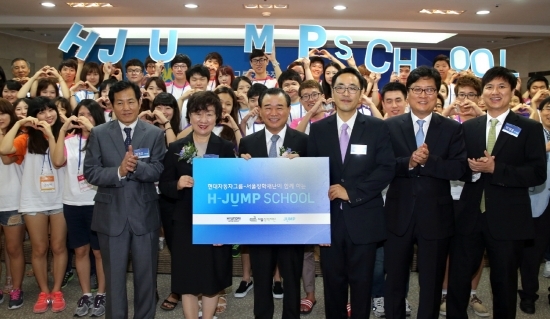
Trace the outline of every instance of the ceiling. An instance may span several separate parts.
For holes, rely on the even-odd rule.
[[[71,8],[63,1],[51,0],[57,7],[47,8],[40,5],[44,0],[2,0],[0,7],[0,32],[47,43],[59,43],[73,23],[77,22],[87,27],[243,27],[246,22],[258,25],[273,24],[277,27],[298,28],[299,23],[320,25],[328,29],[441,32],[457,33],[457,35],[439,43],[418,45],[405,44],[401,47],[435,48],[446,49],[461,45],[470,49],[483,48],[496,49],[550,38],[549,0],[381,0],[274,0],[101,0],[112,4],[113,8]],[[190,40],[185,44],[208,44],[243,45],[242,40]],[[243,4],[289,4],[289,9],[244,9]],[[465,10],[461,15],[419,14],[420,9]],[[337,11],[332,8],[337,4],[348,6],[346,10]],[[187,3],[194,3],[200,6],[195,9],[188,9],[183,6]],[[489,15],[476,15],[477,10],[491,10]],[[284,43],[277,41],[277,45],[297,45],[297,41]],[[148,39],[129,41],[127,43],[147,43]],[[271,12],[271,17],[263,17],[261,12]],[[352,46],[365,46],[365,43],[355,42]],[[109,43],[108,39],[99,43]]]

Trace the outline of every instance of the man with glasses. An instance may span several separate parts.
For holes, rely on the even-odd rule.
[[[181,54],[177,54],[171,62],[170,60],[170,66],[173,79],[171,82],[166,83],[166,91],[171,94],[178,100],[186,91],[191,89],[191,87],[186,76],[186,72],[192,64],[190,59],[187,55]]]
[[[459,122],[462,123],[470,119],[483,115],[483,111],[479,108],[478,104],[482,89],[481,88],[481,81],[475,77],[470,75],[466,75],[458,78],[454,87],[454,91],[456,98],[452,103],[443,110],[442,115],[448,117],[452,117]]]
[[[388,126],[384,121],[357,112],[357,106],[366,82],[359,72],[352,68],[343,68],[333,77],[332,86],[336,114],[311,124],[308,145],[308,156],[321,157],[330,157],[330,186],[328,191],[331,213],[331,243],[321,244],[321,265],[323,273],[326,318],[347,319],[348,287],[353,307],[351,318],[368,318],[370,311],[370,299],[375,255],[377,243],[384,240],[386,236],[385,222],[381,192],[393,178],[395,169],[395,160],[390,141]]]
[[[385,310],[386,318],[405,318],[405,301],[414,243],[418,245],[419,284],[421,288],[419,297],[418,318],[438,318],[441,292],[450,240],[454,230],[453,200],[451,194],[449,181],[459,179],[466,170],[467,162],[461,124],[433,112],[437,101],[437,94],[442,81],[440,75],[434,68],[420,67],[411,72],[406,83],[409,93],[407,97],[411,112],[387,119],[395,158],[396,176],[390,184],[386,197],[385,207],[388,235],[384,248],[386,272]]]
[[[252,83],[259,83],[264,85],[268,88],[272,88],[277,87],[277,79],[270,77],[267,73],[267,66],[269,62],[268,58],[265,54],[263,50],[254,49],[250,54],[249,58],[251,67],[253,71]]]
[[[490,281],[493,294],[493,318],[516,318],[518,269],[525,240],[534,238],[534,230],[528,189],[546,182],[546,165],[545,142],[541,124],[524,118],[510,111],[509,105],[517,79],[508,69],[501,67],[493,67],[486,72],[482,79],[482,97],[487,108],[487,115],[465,122],[463,126],[468,162],[467,170],[461,180],[466,181],[460,199],[461,209],[458,213],[456,231],[451,248],[449,271],[449,287],[447,297],[447,318],[468,318],[467,311],[470,292],[470,280],[477,270],[486,249],[491,269]]]
[[[125,64],[126,74],[127,80],[141,87],[144,85],[143,80],[145,80],[143,70],[144,72],[144,64],[138,59],[131,59]]]

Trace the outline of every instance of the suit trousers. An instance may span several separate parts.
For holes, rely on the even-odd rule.
[[[521,299],[538,300],[539,281],[538,277],[542,258],[546,249],[550,243],[550,205],[548,205],[542,215],[533,219],[535,228],[535,239],[526,241],[520,265],[520,270],[522,290],[518,290]]]
[[[326,318],[335,319],[347,319],[348,286],[350,293],[350,301],[352,306],[351,319],[368,318],[371,311],[371,291],[377,243],[365,244],[355,244],[350,238],[342,210],[338,210],[333,218],[331,228],[331,245],[321,247],[321,265],[323,273],[325,308]]]
[[[452,240],[449,267],[449,280],[447,294],[447,319],[468,319],[467,310],[470,298],[471,280],[479,268],[485,249],[487,252],[491,268],[490,275],[490,281],[493,294],[493,318],[503,319],[508,318],[516,318],[518,270],[525,240],[498,240],[492,237],[489,230],[486,214],[479,212],[477,223],[473,231],[469,235],[456,234]]]
[[[273,282],[273,277],[276,266],[278,265],[280,274],[283,279],[284,292],[282,318],[285,319],[300,319],[300,280],[302,272],[304,252],[304,245],[249,245],[251,265],[254,279],[254,315],[256,319],[272,319],[274,312],[274,306],[272,290]]]
[[[106,281],[106,319],[128,319],[128,300],[126,286],[126,278],[129,254],[131,252],[134,286],[134,319],[150,319],[155,317],[156,307],[156,288],[158,252],[158,243],[159,229],[143,235],[134,235],[128,221],[122,233],[117,236],[110,236],[98,232],[99,241]]]
[[[450,238],[437,239],[431,240],[425,239],[419,232],[413,219],[403,237],[389,232],[384,248],[386,273],[386,280],[384,306],[386,317],[392,319],[397,318],[402,319],[406,318],[405,305],[405,300],[408,290],[408,284],[410,276],[410,267],[412,260],[415,242],[417,245],[417,261],[419,273],[419,282],[420,290],[419,297],[418,318],[438,318],[441,299],[441,293],[449,248]]]

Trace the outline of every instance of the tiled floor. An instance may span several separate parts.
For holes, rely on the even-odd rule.
[[[56,314],[49,312],[42,315],[36,315],[32,313],[32,307],[38,292],[34,279],[27,277],[24,282],[24,288],[26,300],[24,306],[18,310],[7,310],[7,300],[0,307],[0,318],[5,319],[18,318],[73,318],[73,312],[80,295],[80,291],[76,275],[74,280],[64,289],[65,297],[68,303],[68,307],[64,312]],[[245,298],[238,299],[229,294],[227,311],[219,316],[219,319],[235,319],[252,318],[253,295],[252,290]],[[550,284],[550,279],[540,276],[540,292],[541,298],[536,302],[537,311],[535,315],[525,315],[518,309],[517,318],[534,319],[550,319],[550,307],[547,297],[548,293],[547,288]],[[490,310],[492,306],[489,283],[489,268],[485,268],[478,292],[479,297]],[[311,314],[301,317],[312,319],[319,319],[324,318],[322,287],[322,278],[316,278],[318,302]],[[409,297],[408,299],[413,308],[413,314],[411,318],[416,318],[415,312],[418,304],[418,273],[413,273],[411,277]],[[159,275],[157,280],[161,299],[168,296],[170,279],[169,275]],[[158,308],[156,318],[183,318],[181,304],[173,311],[167,312]],[[280,318],[281,314],[282,300],[275,300],[275,318]],[[132,284],[133,277],[130,272],[128,279],[129,296],[132,296]],[[233,288],[238,286],[240,278],[233,278]],[[470,310],[469,314],[470,318],[478,317]],[[130,308],[130,319],[133,313]]]

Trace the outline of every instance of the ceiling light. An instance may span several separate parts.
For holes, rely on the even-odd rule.
[[[262,16],[267,17],[271,16],[271,12],[262,12]]]
[[[96,3],[98,2],[88,3],[81,2],[77,3],[67,3],[67,5],[73,8],[99,8],[114,7],[109,3]]]
[[[287,9],[288,7],[288,5],[286,4],[276,4],[272,6],[276,9]]]
[[[257,9],[258,7],[258,5],[256,4],[245,4],[243,5],[245,9]]]
[[[50,2],[44,2],[40,4],[43,6],[46,7],[55,7],[55,4]]]
[[[185,7],[191,9],[199,8],[198,7],[198,5],[194,4],[185,4]]]
[[[476,14],[481,15],[485,15],[490,13],[490,11],[488,10],[479,10],[481,11],[477,11]]]
[[[451,10],[433,9],[422,9],[419,13],[429,14],[433,14],[452,15],[459,15],[465,12],[464,10]]]
[[[341,5],[337,5],[333,7],[335,10],[340,10],[338,11],[343,10],[344,10],[348,7]]]
[[[272,9],[273,7],[273,5],[271,4],[260,4],[259,7],[261,9]]]

